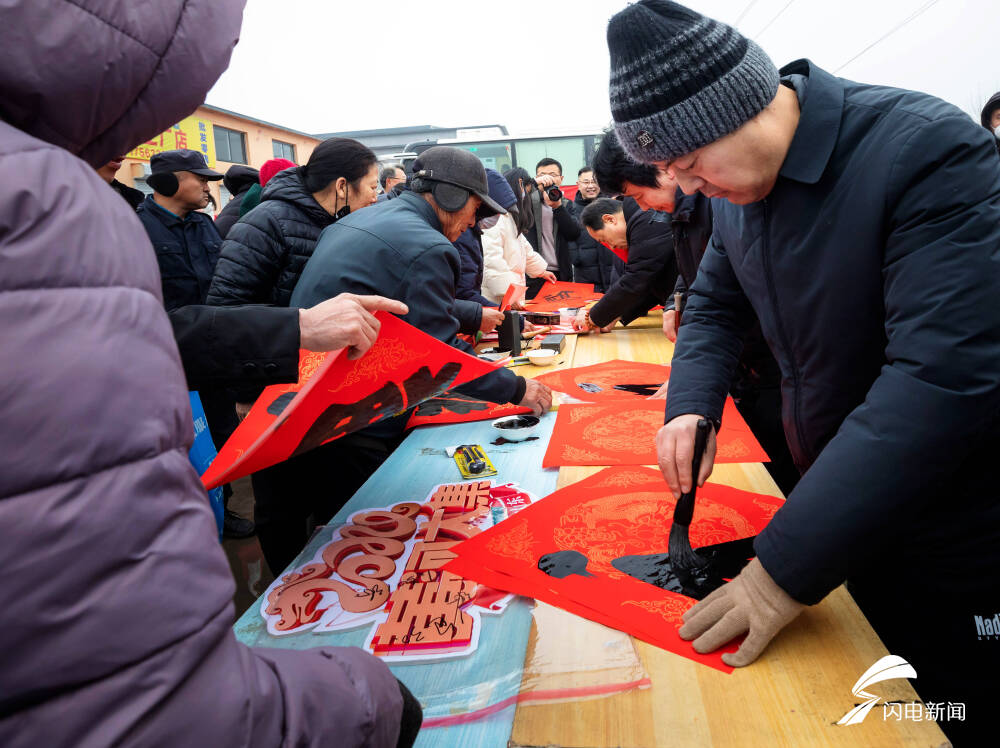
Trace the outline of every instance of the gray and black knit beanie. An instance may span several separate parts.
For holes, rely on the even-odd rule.
[[[773,62],[760,47],[730,27],[668,0],[642,0],[611,17],[607,32],[610,60],[610,105],[619,142],[632,158],[642,163],[670,161],[691,152],[734,131],[761,112],[776,97],[780,76]]]

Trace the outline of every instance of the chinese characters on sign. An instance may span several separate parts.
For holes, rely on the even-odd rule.
[[[200,150],[204,156],[209,167],[215,167],[216,159],[211,123],[197,117],[187,117],[169,129],[135,148],[127,154],[128,158],[147,161],[157,154],[166,151],[180,149]]]
[[[261,610],[270,634],[277,636],[305,632],[330,632],[371,626],[364,648],[388,661],[409,661],[469,655],[478,647],[481,613],[502,613],[512,596],[496,591],[441,568],[455,556],[451,547],[493,525],[491,505],[500,503],[514,508],[510,494],[515,493],[523,506],[532,499],[512,485],[494,486],[487,480],[436,486],[423,503],[402,502],[385,509],[369,509],[356,513],[309,562],[276,580],[265,594]]]

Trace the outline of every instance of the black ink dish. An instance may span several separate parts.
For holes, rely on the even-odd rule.
[[[528,415],[520,415],[516,416],[510,416],[493,421],[493,427],[499,430],[505,440],[511,442],[517,442],[524,441],[533,436],[540,422],[540,418]]]

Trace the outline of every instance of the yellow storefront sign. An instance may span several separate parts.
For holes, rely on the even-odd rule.
[[[216,162],[213,131],[211,122],[195,117],[187,117],[176,125],[149,141],[140,145],[128,153],[126,157],[141,160],[148,161],[153,156],[161,152],[183,148],[201,151],[204,155],[209,167],[214,167]]]

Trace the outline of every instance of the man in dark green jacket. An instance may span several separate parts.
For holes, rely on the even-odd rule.
[[[675,495],[689,488],[695,425],[701,417],[718,420],[745,326],[756,316],[781,369],[785,434],[803,478],[754,544],[757,556],[740,575],[687,613],[681,635],[706,652],[748,632],[738,652],[722,657],[738,667],[753,661],[787,622],[845,581],[891,653],[909,660],[918,674],[916,687],[925,701],[966,703],[966,720],[943,723],[950,735],[989,734],[1000,647],[976,625],[1000,611],[1000,493],[993,470],[1000,425],[1000,181],[993,140],[961,110],[927,94],[843,81],[802,59],[778,71],[762,49],[729,27],[663,0],[643,0],[615,16],[607,29],[611,59],[611,107],[619,140],[632,157],[673,173],[683,190],[716,197],[713,234],[695,280],[677,340],[664,426],[657,438],[659,463]],[[710,473],[715,443],[711,443],[698,481]]]
[[[489,197],[485,170],[474,155],[460,149],[439,146],[426,150],[415,163],[409,191],[376,209],[351,214],[324,230],[291,298],[292,306],[307,307],[343,292],[381,295],[404,302],[410,311],[403,319],[431,336],[469,352],[471,347],[455,338],[460,324],[453,311],[461,264],[458,252],[451,242],[480,219],[506,211]],[[552,394],[545,386],[515,375],[509,369],[500,369],[458,388],[460,392],[497,403],[514,403],[533,408],[539,416],[549,409]],[[409,413],[380,422],[358,433],[374,437],[392,437],[402,432]]]

